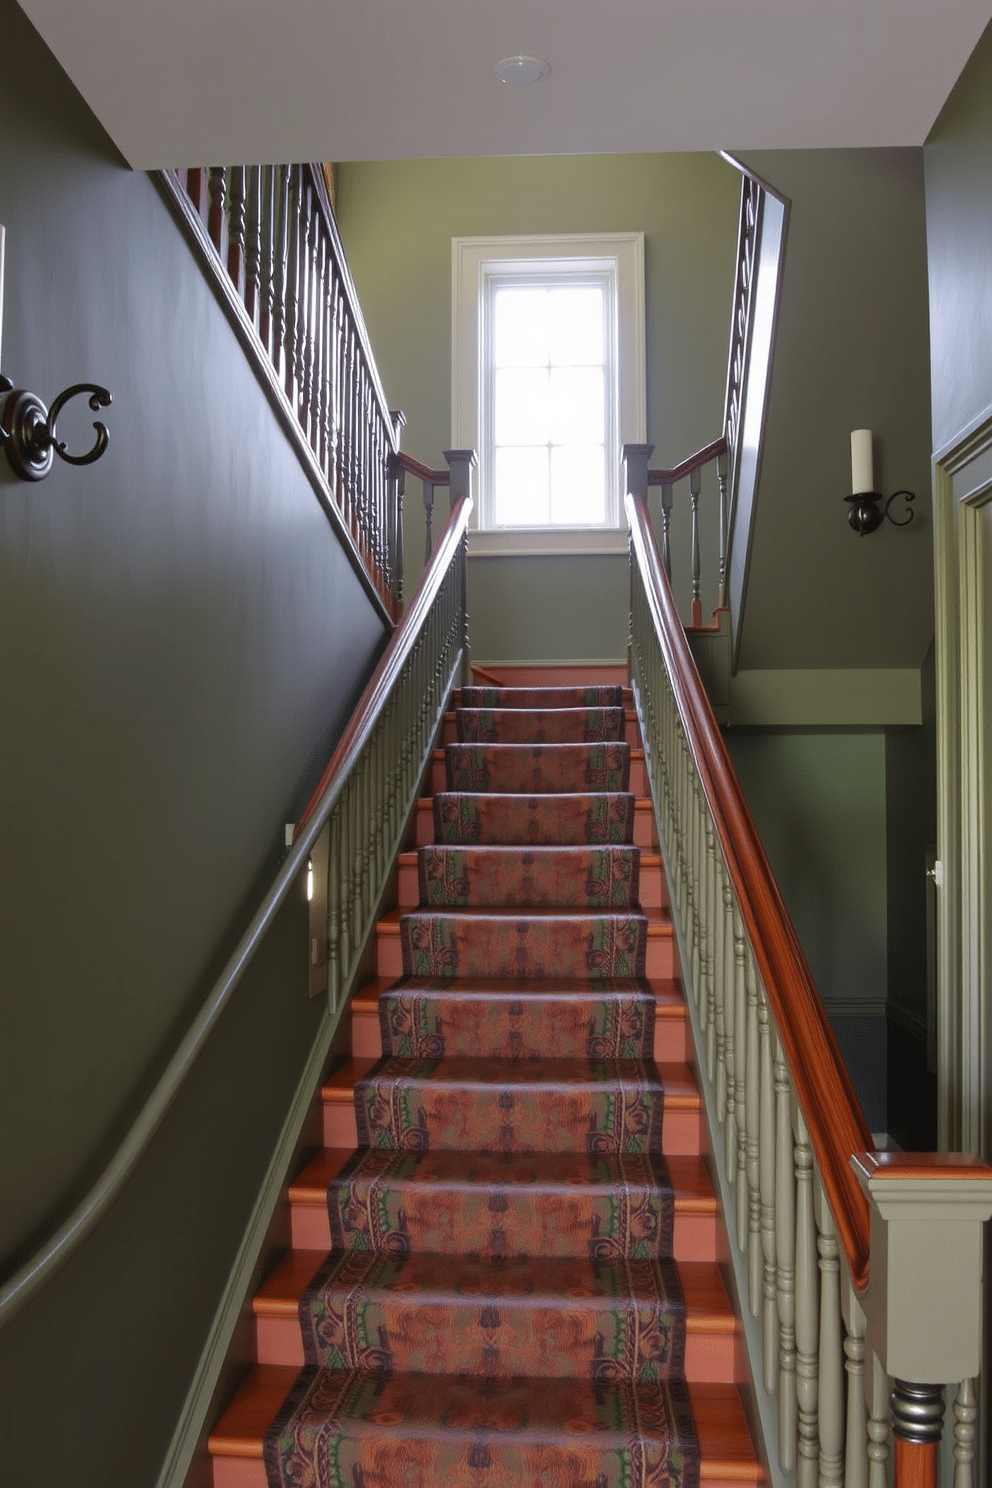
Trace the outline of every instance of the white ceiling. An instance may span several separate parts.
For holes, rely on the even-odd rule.
[[[169,0],[21,0],[22,6],[131,164],[135,167],[309,159],[349,160],[455,156],[921,144],[992,13],[991,0]],[[552,75],[530,88],[507,87],[490,78],[497,60],[521,52],[548,59]]]

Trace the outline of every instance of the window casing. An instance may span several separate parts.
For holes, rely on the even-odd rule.
[[[643,269],[643,234],[628,233],[588,236],[454,239],[453,249],[452,445],[477,449],[480,459],[478,498],[470,550],[477,553],[616,551],[626,541],[620,484],[620,450],[624,442],[643,442],[645,435]]]

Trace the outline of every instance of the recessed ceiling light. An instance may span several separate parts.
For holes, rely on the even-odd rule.
[[[513,86],[520,86],[535,83],[547,77],[551,70],[549,63],[537,57],[526,55],[519,55],[503,58],[492,70],[492,76],[500,82]]]

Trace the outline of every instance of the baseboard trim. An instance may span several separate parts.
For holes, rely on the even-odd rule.
[[[208,1434],[216,1390],[266,1239],[285,1185],[288,1169],[312,1105],[341,1015],[348,1002],[343,998],[343,1007],[333,1016],[325,1011],[300,1079],[231,1270],[156,1484],[156,1488],[184,1488]]]

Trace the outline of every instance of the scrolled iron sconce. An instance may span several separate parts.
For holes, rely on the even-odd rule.
[[[900,489],[887,498],[874,490],[872,434],[870,430],[862,429],[851,432],[852,468],[852,486],[855,494],[843,498],[850,506],[848,521],[851,528],[861,537],[877,530],[886,518],[894,525],[904,527],[912,521],[914,513],[909,504],[915,500],[915,492]],[[899,496],[907,503],[905,517],[900,521],[891,515],[889,508]]]
[[[102,456],[109,444],[109,433],[103,421],[94,421],[96,436],[93,446],[82,455],[69,454],[65,441],[57,437],[57,420],[66,404],[75,397],[88,394],[89,408],[95,412],[112,404],[112,394],[100,385],[81,383],[72,385],[57,396],[49,408],[34,394],[23,389],[15,389],[9,378],[0,375],[0,395],[7,394],[0,413],[0,439],[10,467],[21,480],[37,482],[43,480],[51,471],[56,456],[68,464],[79,466],[92,464]]]

